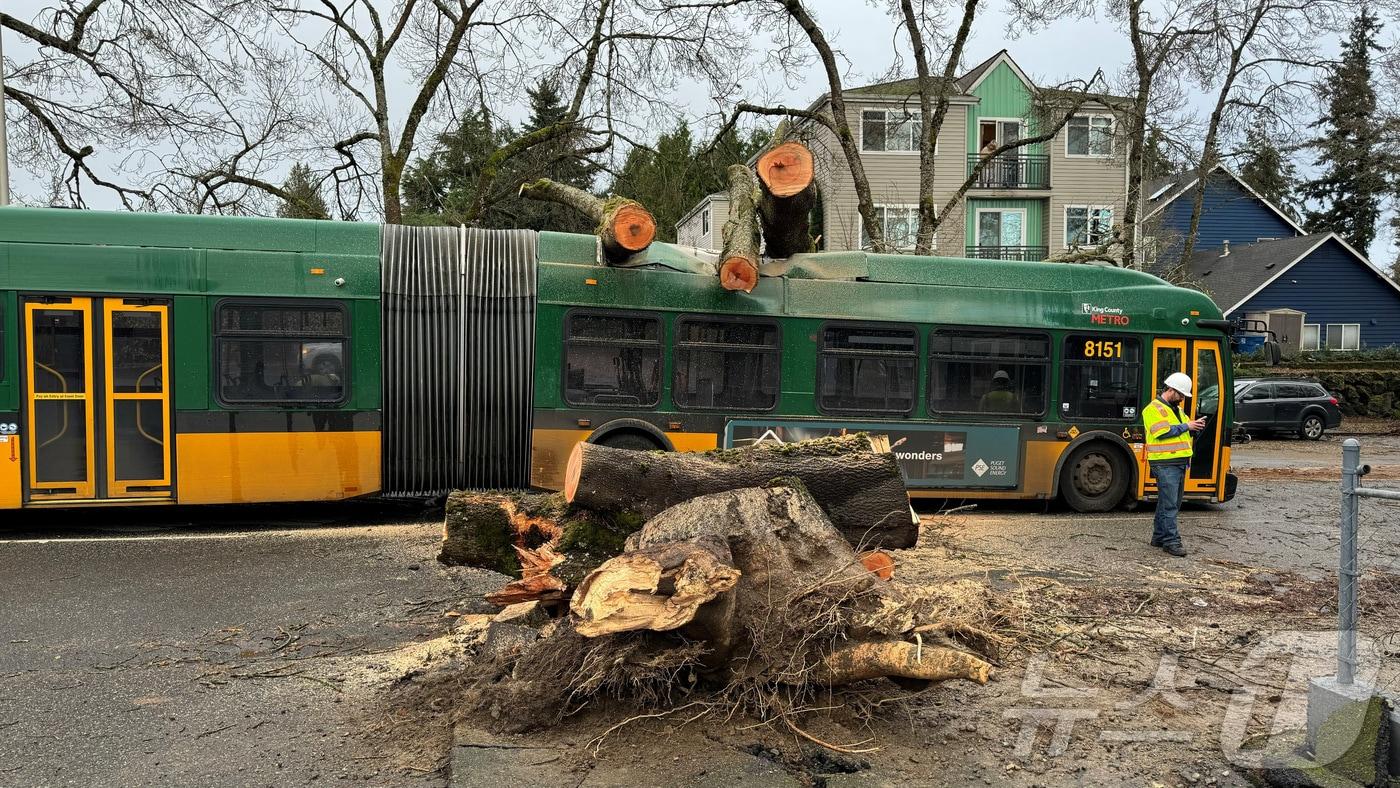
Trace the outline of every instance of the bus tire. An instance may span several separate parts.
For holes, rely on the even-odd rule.
[[[1084,513],[1109,511],[1116,507],[1127,495],[1130,479],[1130,469],[1128,461],[1122,450],[1106,441],[1092,441],[1075,448],[1062,467],[1059,487],[1065,502],[1076,511]]]
[[[647,451],[666,450],[660,445],[651,437],[641,432],[629,430],[617,430],[596,441],[598,445],[627,450]]]

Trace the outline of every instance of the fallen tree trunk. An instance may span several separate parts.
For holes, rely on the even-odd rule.
[[[908,548],[917,542],[918,526],[912,515],[900,468],[894,454],[857,451],[828,455],[816,453],[831,446],[805,447],[801,443],[719,451],[706,454],[639,452],[579,442],[572,453],[566,469],[564,495],[575,506],[648,521],[667,508],[704,495],[762,485],[781,477],[793,478],[810,491],[835,526],[852,544],[873,547]]]
[[[736,164],[728,167],[729,185],[729,216],[722,229],[722,247],[718,272],[722,287],[728,290],[750,292],[757,285],[759,277],[758,261],[760,242],[760,233],[755,204],[758,192],[753,173],[745,166]]]
[[[655,237],[655,219],[641,204],[633,200],[617,197],[602,199],[579,189],[547,179],[539,180],[521,185],[519,195],[527,198],[552,202],[570,207],[588,217],[597,224],[596,232],[601,242],[605,261],[611,263],[622,262],[647,248]]]
[[[770,149],[760,156],[756,165],[760,190],[758,209],[766,256],[779,260],[800,253],[813,251],[814,243],[810,233],[810,215],[817,198],[814,174],[814,161],[810,150],[802,142],[788,141]]]

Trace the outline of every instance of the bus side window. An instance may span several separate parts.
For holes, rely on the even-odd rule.
[[[824,328],[818,368],[817,403],[820,410],[907,414],[913,410],[918,356],[918,334],[913,328],[830,324]]]
[[[216,390],[219,402],[228,405],[251,403],[274,405],[334,405],[348,400],[349,392],[347,343],[349,339],[348,310],[342,302],[312,303],[268,299],[253,301],[229,301],[218,305],[215,339],[218,386]]]
[[[1061,398],[1063,417],[1096,420],[1136,420],[1143,402],[1141,390],[1141,349],[1139,339],[1130,336],[1081,334],[1067,336],[1065,343]]]
[[[659,403],[661,359],[661,326],[659,318],[620,313],[572,312],[567,316],[565,334],[565,401],[571,405],[601,405],[653,407]]]
[[[930,341],[930,369],[929,408],[936,413],[970,413],[1018,416],[1039,416],[1045,413],[1046,384],[1050,359],[1050,340],[1046,334],[992,330],[938,329],[933,332]]]
[[[689,409],[770,410],[777,405],[780,370],[779,358],[780,336],[777,324],[769,321],[723,319],[684,316],[677,320],[675,342],[675,380],[673,386],[673,398],[677,407]]]

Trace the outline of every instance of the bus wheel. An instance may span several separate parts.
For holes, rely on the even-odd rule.
[[[605,436],[596,443],[612,448],[643,451],[652,451],[664,449],[656,441],[642,433],[624,430],[620,430]]]
[[[1061,473],[1060,488],[1065,501],[1077,512],[1102,512],[1111,510],[1121,502],[1127,493],[1129,481],[1129,469],[1121,451],[1105,442],[1092,442],[1076,448],[1064,465]]]

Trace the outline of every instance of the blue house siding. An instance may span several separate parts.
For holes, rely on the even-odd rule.
[[[1236,317],[1246,313],[1278,308],[1288,308],[1306,312],[1305,322],[1321,324],[1321,347],[1326,347],[1326,323],[1359,323],[1362,348],[1400,344],[1400,292],[1379,280],[1378,275],[1354,257],[1335,240],[1329,240],[1227,316]]]
[[[1208,180],[1195,247],[1199,250],[1219,248],[1226,239],[1233,245],[1253,244],[1260,238],[1287,238],[1300,234],[1274,211],[1242,187],[1231,177],[1219,172]],[[1189,230],[1194,192],[1194,185],[1167,205],[1156,218],[1162,231],[1159,252],[1163,259],[1176,256],[1182,239]]]

